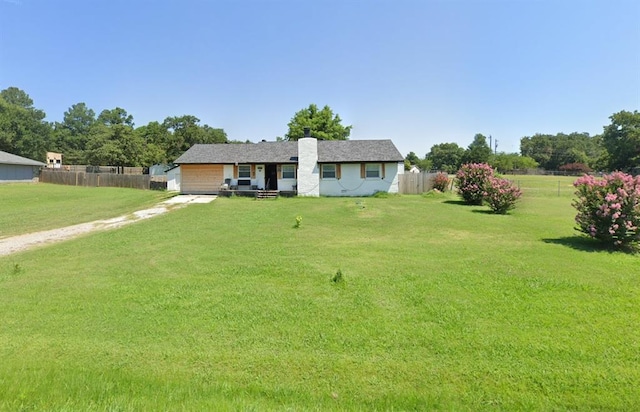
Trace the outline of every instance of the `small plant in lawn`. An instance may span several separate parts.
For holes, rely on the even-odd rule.
[[[637,247],[640,242],[640,233],[637,229],[640,225],[640,176],[635,177],[621,172],[614,172],[599,179],[589,175],[585,175],[574,182],[578,199],[573,202],[573,206],[577,209],[578,213],[575,218],[578,227],[576,229],[611,246],[618,248],[624,248]]]
[[[20,264],[16,263],[13,267],[13,274],[16,275],[22,272],[22,268]]]
[[[445,192],[449,183],[449,181],[448,174],[443,172],[439,172],[435,177],[433,188],[441,192]]]
[[[302,216],[298,215],[295,219],[295,223],[294,228],[300,228],[302,220]]]
[[[492,176],[488,178],[488,180],[485,186],[484,200],[495,214],[505,214],[511,209],[515,208],[515,204],[522,194],[519,188],[513,186],[509,180]]]
[[[488,164],[482,163],[472,163],[463,165],[457,173],[456,176],[456,184],[458,189],[458,193],[462,196],[464,202],[470,205],[481,205],[484,199],[486,186],[489,178],[494,176],[494,171]]]
[[[342,269],[338,269],[336,273],[332,276],[331,281],[334,283],[338,284],[343,282],[344,281],[343,274],[341,270]]]

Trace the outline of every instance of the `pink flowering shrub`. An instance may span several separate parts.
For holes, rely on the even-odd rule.
[[[484,200],[495,214],[505,214],[510,210],[514,208],[516,202],[522,194],[519,188],[513,186],[509,180],[495,177],[488,177],[488,183],[485,185]]]
[[[456,175],[456,183],[458,190],[458,192],[462,197],[465,203],[472,205],[481,205],[483,201],[487,183],[490,177],[493,177],[494,173],[493,169],[488,164],[482,163],[463,164]]]
[[[635,177],[621,172],[614,172],[599,179],[589,175],[585,175],[574,182],[578,199],[573,202],[573,206],[577,209],[578,213],[575,218],[578,227],[576,229],[590,236],[614,247],[623,248],[637,245],[640,240],[640,233],[637,229],[640,225],[640,176]]]
[[[449,181],[448,174],[443,172],[439,172],[435,177],[433,188],[441,192],[442,192],[446,191],[447,185],[448,187]]]

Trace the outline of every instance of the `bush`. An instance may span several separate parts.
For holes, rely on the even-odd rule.
[[[615,172],[598,179],[586,174],[574,182],[578,199],[573,202],[573,206],[577,209],[578,213],[575,218],[577,225],[576,229],[608,245],[619,248],[637,247],[640,240],[638,229],[640,225],[640,176],[635,177],[621,172]]]
[[[506,214],[508,210],[513,209],[517,200],[519,199],[522,193],[519,188],[513,186],[509,180],[490,176],[485,187],[484,200],[495,214]]]
[[[456,176],[456,181],[458,192],[466,203],[472,205],[481,205],[483,201],[487,183],[490,177],[493,177],[494,173],[493,169],[488,164],[482,163],[473,163],[463,165],[457,173]]]
[[[441,192],[445,192],[447,187],[448,187],[449,181],[448,175],[447,173],[439,172],[435,177],[433,188]]]
[[[570,164],[566,164],[559,167],[559,170],[562,171],[573,173],[588,173],[592,171],[592,169],[587,165],[583,163],[568,163]]]

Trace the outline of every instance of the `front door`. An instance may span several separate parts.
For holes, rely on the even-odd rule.
[[[270,190],[278,190],[277,177],[277,165],[273,164],[266,164],[265,167],[265,189]]]

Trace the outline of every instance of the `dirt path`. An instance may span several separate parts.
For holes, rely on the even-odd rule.
[[[22,251],[42,245],[53,243],[73,238],[83,234],[95,231],[117,228],[142,220],[147,219],[190,204],[199,203],[208,203],[214,200],[216,196],[188,195],[179,195],[161,203],[153,208],[137,211],[127,215],[105,220],[99,220],[61,228],[9,237],[5,238],[0,238],[0,256],[3,256]]]

